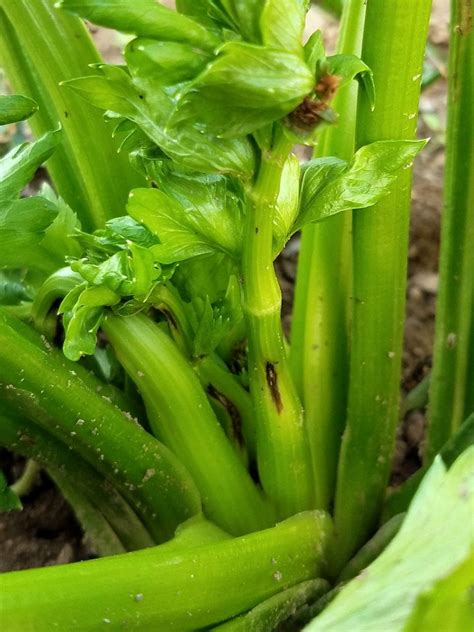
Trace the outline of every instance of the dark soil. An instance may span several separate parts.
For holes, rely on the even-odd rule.
[[[418,160],[416,165],[409,253],[407,304],[407,315],[403,364],[402,391],[407,392],[420,382],[430,369],[434,329],[434,317],[438,278],[437,270],[444,156],[442,137],[445,115],[446,83],[441,80],[424,93],[421,105],[422,113],[420,137],[432,137],[431,143]],[[82,531],[69,507],[56,490],[48,477],[42,473],[28,496],[23,499],[24,511],[0,515],[0,572],[4,571],[66,563],[90,558],[94,554],[84,541]],[[419,467],[425,420],[424,411],[414,411],[400,425],[393,468],[392,483],[397,484],[404,480]],[[291,242],[277,265],[284,295],[284,323],[289,326],[298,248],[298,239]],[[434,18],[430,37],[432,42],[445,48],[447,39],[447,0],[438,0],[435,4]],[[4,451],[0,451],[0,466],[13,481],[22,471],[23,461]],[[116,62],[117,43],[110,40],[110,34],[101,30],[96,35],[108,58]],[[329,23],[327,32],[331,41],[336,31],[334,23]]]
[[[0,564],[0,572],[67,563],[90,558],[92,553],[84,541],[82,531],[69,507],[46,474],[41,471],[30,494],[22,499],[24,507],[22,511],[2,514],[0,521],[0,543],[1,547]],[[24,461],[15,457],[3,449],[0,453],[0,468],[16,479],[22,472]]]

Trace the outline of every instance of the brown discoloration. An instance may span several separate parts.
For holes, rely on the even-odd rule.
[[[172,312],[169,310],[165,308],[161,308],[161,310],[160,310],[166,318],[169,324],[173,329],[178,330],[178,325],[176,320]]]
[[[289,116],[289,121],[295,128],[306,131],[314,129],[323,119],[323,113],[329,109],[329,105],[335,95],[340,84],[341,78],[335,75],[325,75],[320,78],[315,88],[315,94],[306,96],[303,101]]]
[[[247,361],[246,348],[244,343],[243,343],[236,346],[232,351],[229,367],[232,373],[236,375],[241,375],[246,369]]]
[[[279,414],[282,412],[283,406],[281,396],[278,385],[278,375],[274,365],[270,362],[266,362],[266,381],[271,393],[272,399]]]
[[[333,99],[341,82],[341,77],[334,75],[326,75],[321,77],[316,87],[316,93],[319,99],[327,104],[329,102]]]
[[[471,33],[472,28],[473,16],[473,11],[472,0],[461,0],[459,8],[459,24],[455,26],[455,30],[462,36],[465,36]]]
[[[207,393],[226,409],[230,417],[234,436],[240,446],[244,446],[244,439],[242,429],[242,419],[238,409],[224,394],[219,391],[210,383],[207,387]]]

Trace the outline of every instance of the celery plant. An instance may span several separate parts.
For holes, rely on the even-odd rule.
[[[48,471],[76,513],[102,559],[71,566],[6,574],[2,579],[3,619],[11,630],[123,628],[170,629],[274,630],[289,618],[303,624],[341,589],[327,580],[347,580],[378,556],[399,528],[404,515],[391,519],[370,541],[377,524],[412,497],[421,473],[382,511],[396,424],[411,163],[425,142],[413,139],[430,0],[330,3],[343,9],[339,53],[328,57],[318,32],[302,45],[307,7],[305,0],[177,0],[176,12],[152,0],[61,0],[55,8],[50,0],[0,2],[0,15],[6,35],[0,49],[14,88],[26,94],[0,98],[0,123],[30,119],[38,140],[13,149],[0,162],[0,444],[37,462]],[[304,231],[291,342],[286,341],[281,322],[281,292],[273,264],[291,236]],[[102,64],[80,19],[129,34],[122,65]],[[55,189],[45,184],[36,196],[21,198],[21,191],[45,161]],[[296,143],[315,147],[314,158],[301,165],[291,151]],[[11,510],[20,504],[1,477],[0,504]],[[453,444],[464,447],[473,430],[469,419]]]

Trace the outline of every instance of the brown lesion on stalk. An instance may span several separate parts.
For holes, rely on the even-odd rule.
[[[279,414],[283,411],[283,404],[281,396],[278,385],[278,375],[274,364],[268,361],[265,368],[267,385],[268,385],[271,395],[272,399]]]
[[[160,310],[165,317],[167,319],[168,323],[172,329],[178,330],[178,324],[173,313],[168,309],[161,306]]]
[[[208,395],[221,404],[228,413],[231,420],[233,435],[240,446],[244,446],[244,438],[242,428],[242,419],[239,411],[235,404],[231,401],[221,392],[210,383],[206,388]]]
[[[303,101],[294,111],[289,114],[288,119],[291,125],[295,128],[304,131],[310,131],[317,127],[321,122],[327,118],[327,114],[330,109],[330,104],[336,93],[341,81],[341,77],[334,75],[322,75],[315,87],[314,94],[306,96]]]

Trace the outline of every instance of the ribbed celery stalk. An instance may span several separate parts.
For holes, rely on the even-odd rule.
[[[92,632],[99,629],[184,630],[201,629],[241,613],[283,590],[318,575],[322,567],[331,527],[328,516],[318,512],[308,512],[289,519],[273,528],[243,537],[174,552],[168,551],[167,546],[75,564],[1,574],[0,579],[0,605],[4,630],[39,632],[54,630]]]
[[[225,435],[214,414],[203,389],[191,366],[171,338],[144,314],[129,317],[109,316],[103,324],[103,328],[121,363],[142,394],[147,410],[150,423],[157,437],[166,444],[188,469],[201,493],[206,515],[230,533],[237,534],[247,533],[274,524],[273,511],[256,486]]]
[[[309,604],[313,603],[329,590],[329,583],[323,579],[316,579],[304,582],[282,592],[261,603],[248,612],[214,628],[214,632],[257,632],[267,632],[271,630],[287,629],[292,629],[293,617],[300,609],[307,609]]]
[[[255,441],[254,413],[250,396],[248,392],[239,382],[217,355],[213,354],[194,361],[194,368],[202,384],[210,396],[221,402],[230,414],[237,441],[243,440],[250,456],[254,459],[256,454]]]
[[[469,339],[474,320],[473,312],[474,244],[474,32],[472,28],[472,4],[463,0],[453,0],[451,6],[451,30],[448,72],[448,113],[444,202],[442,221],[440,267],[440,283],[436,315],[436,328],[433,365],[429,396],[429,424],[425,447],[425,462],[429,463],[447,440],[459,427],[467,414],[465,408],[467,393],[474,391],[474,382],[469,383],[469,356],[472,351],[472,343]]]
[[[0,0],[0,61],[14,90],[32,98],[39,104],[39,110],[29,121],[36,136],[62,125],[65,140],[46,164],[58,192],[78,214],[84,228],[89,230],[102,226],[106,219],[122,214],[130,189],[141,184],[141,179],[130,167],[127,156],[117,154],[117,144],[111,137],[112,131],[103,120],[102,114],[71,91],[59,86],[61,81],[92,74],[89,64],[100,62],[100,57],[82,21],[55,9],[53,0]]]
[[[60,352],[52,349],[48,342],[38,346],[36,333],[0,310],[0,396],[13,403],[14,408],[67,444],[106,478],[113,482],[139,515],[158,542],[173,535],[177,525],[201,510],[200,498],[194,483],[185,468],[170,451],[130,418],[126,416],[107,399],[91,388],[91,382],[84,382],[74,364],[65,360]]]
[[[139,549],[156,544],[134,511],[112,484],[108,482],[87,463],[66,445],[38,426],[19,417],[8,409],[2,401],[2,413],[0,413],[0,445],[18,454],[33,458],[45,468],[61,489],[76,513],[85,520],[81,523],[87,531],[90,522],[101,523],[105,533],[99,534],[94,543],[97,553],[103,555]]]
[[[399,409],[401,361],[405,299],[409,215],[412,172],[408,168],[389,196],[370,209],[357,211],[353,219],[353,306],[348,411],[347,424],[342,443],[338,471],[335,505],[335,518],[338,541],[335,551],[335,567],[342,565],[366,539],[376,525],[390,471]],[[374,73],[376,92],[376,106],[373,112],[366,94],[360,93],[357,125],[357,146],[380,140],[411,139],[415,136],[423,59],[432,0],[368,0],[362,56]]]
[[[312,469],[302,407],[289,371],[281,322],[281,292],[273,266],[273,214],[280,188],[282,170],[291,147],[287,140],[279,139],[271,150],[263,154],[256,183],[250,194],[250,202],[247,210],[242,262],[244,297],[244,309],[248,331],[250,388],[254,404],[256,423],[257,452],[259,472],[264,489],[276,505],[279,516],[284,517],[311,507],[313,503]]]
[[[347,403],[348,337],[351,280],[351,213],[341,213],[319,224],[304,226],[299,257],[291,341],[290,364],[304,406],[314,472],[316,507],[328,508],[334,494],[338,454],[345,421]],[[339,114],[339,124],[325,131],[315,151],[318,156],[335,156],[349,161],[354,151],[357,101],[357,84],[353,82],[342,89],[336,96],[333,107]],[[338,48],[338,53],[360,55],[366,0],[355,0],[344,5]]]
[[[241,385],[236,376],[232,374],[218,354],[214,353],[198,358],[192,357],[192,346],[193,334],[189,319],[182,300],[172,287],[163,285],[154,290],[151,298],[154,306],[161,310],[167,318],[170,325],[170,333],[182,352],[189,356],[201,383],[209,395],[216,400],[221,402],[230,414],[235,431],[232,439],[238,452],[241,452],[243,446],[239,446],[239,436],[243,435],[245,446],[253,460],[255,460],[255,430],[253,418],[253,409],[250,395],[246,389]]]
[[[474,413],[474,316],[471,316],[471,325],[469,335],[469,351],[467,373],[467,378],[465,396],[465,411],[464,416],[465,418]],[[474,272],[473,274],[473,287],[474,285]],[[474,295],[474,286],[473,288],[473,297]]]

